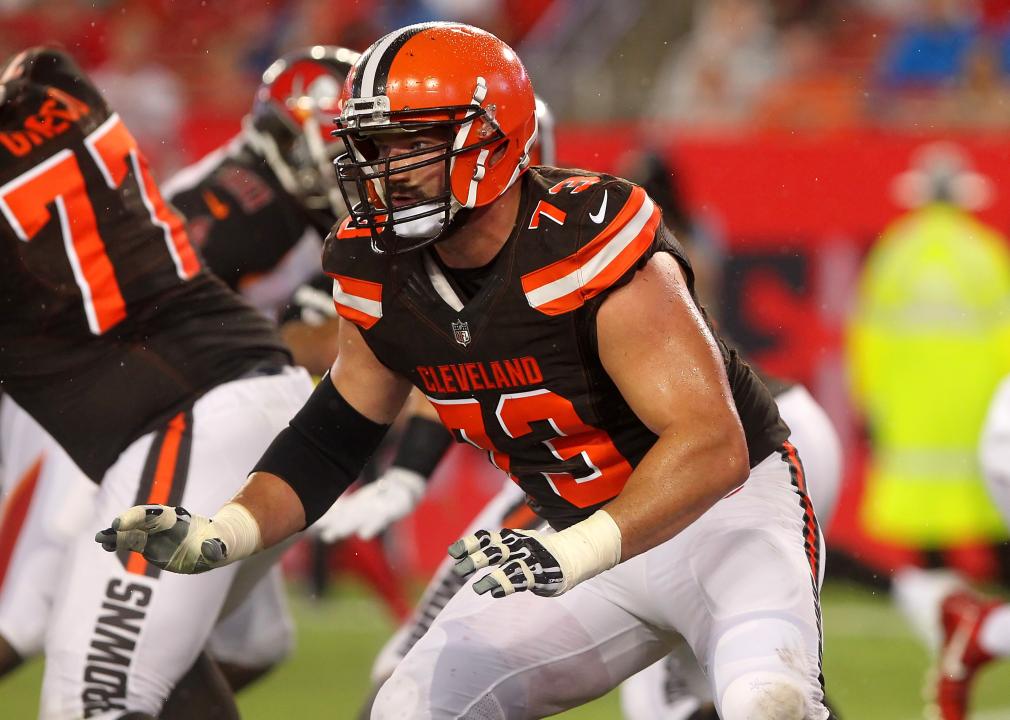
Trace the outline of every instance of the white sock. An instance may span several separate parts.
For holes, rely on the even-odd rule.
[[[921,641],[934,652],[938,650],[941,644],[942,632],[940,620],[940,606],[944,597],[965,584],[956,574],[948,570],[925,570],[914,567],[906,567],[895,572],[893,576],[892,591],[894,599],[899,609]]]
[[[985,620],[979,633],[979,643],[985,651],[996,657],[1010,657],[1010,604],[1004,604],[992,612]]]

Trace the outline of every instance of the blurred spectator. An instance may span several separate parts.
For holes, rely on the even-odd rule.
[[[131,3],[122,7],[120,12],[112,16],[106,36],[108,59],[92,72],[92,78],[112,106],[117,109],[151,163],[156,175],[162,176],[180,166],[185,158],[180,157],[178,137],[184,106],[184,96],[177,77],[158,61],[159,54],[151,50],[157,47],[161,29],[159,19],[146,3]]]
[[[959,76],[978,33],[977,15],[971,0],[924,0],[916,5],[904,24],[897,28],[889,46],[885,51],[880,72],[881,84],[888,89],[912,89],[935,88],[951,84]]]
[[[335,3],[330,0],[295,0],[292,22],[284,41],[285,48],[305,47],[315,44],[334,44],[362,51],[385,32],[372,2],[353,2]]]
[[[710,0],[695,4],[695,22],[689,35],[680,48],[675,50],[667,67],[659,72],[656,83],[652,114],[658,118],[672,120],[682,124],[714,128],[739,126],[750,118],[759,95],[775,74],[775,30],[771,23],[767,4],[762,0]]]
[[[757,123],[766,127],[796,130],[827,130],[850,127],[858,123],[862,109],[860,88],[856,78],[829,54],[829,41],[820,27],[805,23],[794,23],[780,32],[779,59],[780,77],[771,83],[757,110]]]
[[[991,42],[979,42],[967,55],[962,72],[955,87],[944,98],[940,120],[945,127],[956,128],[1001,129],[1010,128],[1010,87],[1000,68],[1000,59],[996,49]]]

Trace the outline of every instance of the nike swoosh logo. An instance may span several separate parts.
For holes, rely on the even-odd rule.
[[[601,223],[604,217],[606,210],[608,197],[607,192],[605,189],[603,201],[597,213],[588,215],[594,223],[599,224]]]

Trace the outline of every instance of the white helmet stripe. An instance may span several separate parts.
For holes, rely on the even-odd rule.
[[[408,27],[389,34],[382,38],[370,54],[362,72],[361,90],[358,97],[371,97],[375,95],[375,81],[377,72],[387,49],[403,35],[409,32],[415,32],[414,28]]]

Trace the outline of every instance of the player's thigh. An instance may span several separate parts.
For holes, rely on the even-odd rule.
[[[819,530],[802,490],[802,470],[776,453],[756,467],[741,490],[719,502],[661,552],[647,553],[654,597],[662,595],[667,584],[674,590],[677,602],[669,608],[671,620],[690,643],[710,679],[717,708],[729,699],[734,708],[723,708],[723,716],[735,720],[742,702],[759,702],[760,698],[747,696],[746,688],[762,686],[766,679],[782,685],[786,699],[802,703],[807,717],[817,720],[827,716],[822,705],[820,611],[816,580],[821,562]],[[668,567],[687,567],[692,587],[685,593],[678,577],[671,583]]]
[[[648,625],[603,594],[590,591],[593,579],[558,598],[545,598],[523,592],[503,599],[475,595],[469,583],[446,605],[429,630],[405,656],[380,691],[373,707],[372,718],[539,718],[574,707],[607,692],[632,673],[651,664],[667,650],[672,636]]]
[[[796,385],[775,398],[781,414],[791,430],[790,441],[797,449],[807,477],[809,493],[822,528],[828,528],[833,517],[841,487],[842,477],[842,457],[841,442],[836,429],[826,412],[802,385]]]
[[[0,400],[0,454],[4,460],[0,474],[4,489],[0,503],[0,634],[22,659],[41,653],[45,629],[50,616],[52,603],[67,545],[71,537],[89,522],[97,486],[84,475],[56,442],[25,412],[6,396]]]
[[[151,566],[137,553],[103,553],[93,541],[95,528],[89,528],[74,539],[46,641],[47,658],[43,690],[43,717],[96,716],[122,708],[156,714],[173,686],[197,658],[219,616],[237,572],[264,560],[263,556],[195,576],[175,575]],[[134,442],[105,476],[96,503],[96,527],[106,526],[115,515],[131,505],[152,502],[181,505],[199,514],[211,514],[241,487],[251,466],[301,403],[309,388],[294,376],[285,375],[237,381],[219,387],[167,423],[165,427]]]

